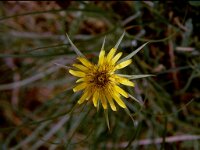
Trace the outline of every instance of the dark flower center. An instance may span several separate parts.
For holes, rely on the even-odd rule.
[[[94,76],[93,75],[93,80],[90,82],[93,83],[98,86],[101,87],[105,86],[109,81],[109,74],[108,76],[107,72],[96,72]]]

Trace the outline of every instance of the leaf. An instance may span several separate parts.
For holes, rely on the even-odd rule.
[[[105,44],[106,36],[105,36],[103,41],[101,50],[106,50],[104,48]]]
[[[110,130],[108,131],[112,131],[110,129],[110,126],[108,114],[108,110],[106,109],[105,108],[104,113],[105,117],[108,129]]]
[[[120,74],[116,74],[122,77],[125,77],[129,79],[136,79],[149,77],[154,76],[156,75],[147,74],[139,75],[128,75]]]
[[[127,56],[118,61],[118,64],[131,58],[145,46],[150,42],[147,42],[141,46]]]
[[[69,70],[68,69],[72,68],[71,67],[63,65],[58,63],[53,63],[59,67]]]
[[[134,125],[134,120],[128,108],[124,108],[125,112],[129,115],[133,122]]]
[[[54,57],[64,55],[66,54],[62,52],[63,53],[55,53],[47,54],[49,53],[44,53],[36,54],[38,53],[32,54],[0,54],[0,58],[5,58],[9,57],[16,58],[41,58],[45,57],[43,58],[48,57]]]
[[[135,97],[130,94],[128,94],[130,98],[137,102],[142,106],[144,105],[144,102],[141,100],[136,99]]]
[[[78,56],[82,57],[86,58],[85,57],[80,51],[73,43],[69,37],[67,33],[66,34],[67,38],[73,49]]]
[[[118,49],[118,47],[122,40],[125,34],[125,30],[123,33],[124,34],[122,34],[114,47],[116,49]]]
[[[200,2],[198,1],[189,1],[189,4],[193,6],[198,7],[200,6]]]
[[[100,107],[100,103],[98,99],[97,101],[97,112],[99,112]]]

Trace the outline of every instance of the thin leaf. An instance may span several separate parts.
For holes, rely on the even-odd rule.
[[[125,77],[129,79],[136,79],[148,77],[155,76],[155,75],[148,74],[138,75],[128,75],[120,74],[116,74],[122,77]]]
[[[67,69],[67,70],[71,68],[71,67],[60,64],[56,63],[53,63],[56,65],[62,68]]]
[[[134,125],[134,120],[128,108],[124,108],[126,113],[128,114],[133,122]]]
[[[100,102],[101,101],[97,100],[97,112],[99,112],[100,106]]]
[[[107,10],[106,12],[101,10],[102,9],[87,9],[73,8],[70,8],[66,9],[55,9],[42,11],[38,11],[25,13],[12,15],[8,16],[4,16],[0,18],[0,21],[6,20],[12,18],[20,17],[21,16],[34,15],[48,13],[58,13],[62,11],[68,12],[71,11],[76,11],[74,12],[80,11],[87,12],[91,12],[95,14],[101,15],[105,17],[105,16],[108,17],[112,17],[110,16],[114,14],[110,11],[109,10],[109,14]]]
[[[145,46],[150,42],[147,42],[141,46],[127,56],[118,61],[118,64],[131,58]]]
[[[124,34],[122,34],[114,47],[116,49],[118,49],[118,47],[122,40],[125,34],[125,30],[123,33]]]
[[[144,104],[145,103],[141,100],[136,99],[135,97],[130,94],[128,94],[130,98],[134,100],[140,104],[142,107]]]
[[[80,51],[73,43],[69,37],[67,33],[66,34],[67,38],[73,49],[77,55],[81,57],[85,57]]]
[[[44,53],[36,54],[38,53],[32,54],[0,54],[0,58],[5,58],[9,57],[16,58],[34,58],[49,57],[54,57],[62,55],[65,55],[65,53],[61,52],[63,53],[52,53],[46,54],[48,53]]]
[[[106,50],[104,49],[106,37],[105,35],[103,42],[101,50]]]
[[[108,131],[112,131],[110,129],[110,126],[108,114],[108,110],[106,109],[105,108],[104,113],[105,117],[108,129],[110,130]]]

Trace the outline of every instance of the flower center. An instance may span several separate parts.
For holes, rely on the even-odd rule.
[[[92,81],[94,84],[100,87],[102,87],[106,85],[109,81],[109,74],[108,76],[107,72],[96,72]]]

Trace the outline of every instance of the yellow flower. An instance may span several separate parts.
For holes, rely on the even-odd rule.
[[[77,71],[70,69],[69,72],[73,75],[77,77],[81,77],[76,82],[80,83],[72,90],[75,92],[82,90],[83,90],[83,94],[79,100],[78,101],[79,104],[83,103],[86,100],[92,100],[95,107],[97,107],[97,104],[99,100],[102,104],[104,109],[107,109],[107,102],[109,103],[113,111],[116,111],[116,107],[114,101],[118,103],[118,105],[122,107],[122,108],[126,108],[126,106],[121,98],[120,94],[121,95],[127,98],[129,97],[127,92],[124,91],[119,85],[119,84],[123,84],[129,86],[134,86],[134,83],[125,78],[121,77],[115,73],[116,70],[121,69],[127,66],[132,62],[131,59],[125,61],[118,64],[117,63],[118,59],[121,57],[122,53],[117,53],[119,54],[115,55],[117,49],[113,48],[112,48],[108,54],[109,55],[105,56],[105,51],[103,50],[102,49],[99,55],[99,60],[97,65],[93,64],[87,60],[88,59],[82,57],[78,57],[78,60],[83,64],[73,64],[74,67],[77,68]]]
[[[132,60],[130,59],[136,52],[135,53],[124,58],[120,60],[119,60],[122,55],[122,51],[116,54],[117,49],[125,33],[120,37],[120,38],[114,48],[112,48],[106,56],[104,48],[105,38],[104,40],[101,51],[100,51],[98,63],[96,64],[91,63],[75,46],[71,41],[67,35],[69,41],[75,51],[79,56],[77,59],[80,61],[80,64],[73,64],[74,69],[70,69],[68,73],[80,78],[75,82],[79,84],[73,88],[73,92],[83,91],[83,93],[79,100],[78,99],[78,104],[82,104],[85,101],[92,101],[95,107],[97,107],[99,102],[100,103],[101,103],[104,109],[107,109],[109,104],[112,110],[115,111],[117,110],[115,103],[116,103],[121,107],[126,109],[127,107],[122,99],[122,96],[126,98],[131,97],[132,99],[132,96],[125,91],[120,87],[120,83],[121,84],[128,86],[134,87],[134,83],[127,78],[128,76],[120,74],[116,74],[116,71],[125,67],[131,64]],[[139,51],[143,47],[140,47]]]

